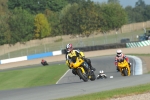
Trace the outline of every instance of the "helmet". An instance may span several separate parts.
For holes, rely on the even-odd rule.
[[[99,73],[104,73],[104,71],[102,70],[100,70]]]
[[[67,44],[66,46],[66,50],[67,52],[71,52],[73,49],[72,44]]]
[[[119,49],[116,51],[118,57],[121,57],[122,55],[122,51],[123,50]]]

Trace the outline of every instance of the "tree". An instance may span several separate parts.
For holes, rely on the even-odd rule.
[[[9,16],[4,15],[0,15],[0,45],[7,43],[7,40],[10,38],[7,38],[7,34],[9,30],[9,27],[7,23],[8,23],[8,20]]]
[[[59,17],[60,13],[59,12],[55,12],[48,9],[46,9],[44,13],[45,14],[47,18],[49,23],[50,23],[51,27],[51,36],[55,36],[62,35],[62,31],[61,33],[62,30],[62,27],[60,23],[60,17],[59,19],[60,15]]]
[[[78,4],[82,2],[84,0],[67,0],[69,4],[70,2],[70,4],[77,3]]]
[[[56,12],[61,10],[68,4],[67,0],[47,0],[47,7],[52,11]]]
[[[144,15],[145,11],[145,9],[141,6],[135,6],[137,7],[133,8],[134,18],[136,22],[140,22],[145,21],[144,17],[145,13]]]
[[[47,19],[44,14],[40,14],[42,13],[38,14],[37,14],[34,21],[35,31],[34,29],[35,37],[36,38],[40,38],[40,39],[45,37],[50,36],[51,30],[50,26]]]
[[[9,15],[10,13],[7,6],[7,0],[0,0],[0,45],[2,45],[9,42],[7,41],[10,39],[8,33],[9,35],[9,30],[10,32],[8,23],[9,21],[8,22],[9,19]]]
[[[8,8],[11,10],[15,9],[16,7],[20,7],[30,12],[30,13],[34,13],[33,14],[42,12],[46,9],[47,5],[47,0],[8,0]]]
[[[140,6],[144,8],[145,8],[146,5],[144,1],[142,0],[138,0],[135,4],[135,8],[136,6]]]
[[[76,34],[78,33],[80,29],[79,28],[79,22],[78,7],[79,9],[78,4],[75,3],[71,5],[69,4],[64,8],[63,9],[60,14],[60,22],[62,26],[63,34],[73,34],[71,35]]]
[[[132,6],[127,6],[125,9],[127,13],[128,17],[128,23],[132,23],[135,22],[134,14]]]
[[[150,5],[146,5],[145,10],[145,14],[144,12],[146,22],[148,20],[150,20],[150,12],[149,14],[150,10]]]
[[[33,29],[34,23],[33,24],[34,19],[33,15],[31,15],[28,11],[24,10],[21,8],[15,8],[12,13],[12,14],[9,19],[9,25],[11,33],[10,36],[11,34],[11,43],[13,43],[13,44],[17,42],[25,42],[32,39],[33,38],[33,34],[31,33],[33,33]]]
[[[102,21],[101,22],[99,25],[101,29],[102,33],[103,32],[107,31],[121,28],[121,26],[127,23],[127,15],[125,11],[120,4],[110,3],[108,4],[104,4],[100,5],[102,14],[102,18],[101,16],[102,19],[98,19]]]
[[[30,12],[31,13],[35,14],[39,13],[43,13],[46,9],[50,9],[50,10],[55,12],[58,11],[59,11],[68,4],[67,0],[8,0],[8,8],[11,10],[15,9],[17,7],[21,7],[26,10]]]
[[[108,0],[108,3],[116,3],[120,4],[120,0]]]

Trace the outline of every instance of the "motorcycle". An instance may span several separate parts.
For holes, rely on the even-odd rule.
[[[89,66],[82,58],[83,57],[74,57],[72,58],[76,61],[75,62],[73,61],[69,61],[70,63],[70,68],[73,69],[80,78],[81,79],[85,82],[87,82],[89,80],[93,81],[97,78],[96,77],[93,70],[91,70]]]
[[[124,59],[119,59],[118,61],[118,65],[119,71],[120,71],[122,76],[130,76],[131,70],[130,72],[130,68],[128,62]]]
[[[103,70],[98,72],[100,73],[97,75],[97,79],[106,79],[107,77],[107,76],[104,72]]]
[[[42,58],[41,64],[44,66],[49,65],[46,60],[43,60]]]

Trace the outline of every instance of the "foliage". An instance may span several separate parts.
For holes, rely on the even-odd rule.
[[[46,9],[44,13],[48,20],[48,23],[52,24],[51,25],[51,32],[50,36],[56,36],[61,35],[62,32],[60,31],[62,30],[61,27],[59,16],[60,13],[51,11],[52,10]]]
[[[23,7],[21,8],[25,9],[30,12],[34,14],[40,13],[44,12],[47,8],[51,10],[57,12],[55,11],[60,11],[63,7],[67,5],[68,2],[65,0],[18,0],[20,1],[16,0],[8,0],[8,5],[9,9],[13,10],[14,9],[16,8],[14,7]]]
[[[130,5],[124,9],[120,4],[120,0],[109,0],[107,1],[109,2],[100,4],[101,3],[94,3],[93,1],[89,0],[18,0],[8,0],[8,7],[10,12],[11,10],[12,14],[7,12],[7,8],[6,1],[2,0],[0,2],[0,14],[1,12],[0,21],[0,33],[0,38],[4,38],[0,42],[0,44],[10,43],[23,42],[27,41],[33,38],[33,34],[35,39],[36,38],[44,38],[50,36],[55,36],[68,34],[75,35],[79,34],[83,35],[88,36],[94,32],[95,31],[107,32],[107,31],[121,28],[121,26],[127,23],[139,22],[146,21],[150,19],[150,5],[146,5],[144,1],[145,0],[139,0],[135,3],[135,7],[133,9]],[[34,20],[33,16],[36,16],[40,14],[44,17],[36,17]],[[6,13],[7,18],[2,18],[2,15]],[[32,16],[33,17],[28,17],[24,15],[27,14],[28,16]],[[16,12],[20,12],[21,13],[16,13]],[[22,20],[22,19],[26,19],[27,20]],[[26,37],[27,38],[22,38],[22,37]],[[20,10],[18,9],[22,9],[22,11]],[[42,23],[42,25],[39,24]],[[17,9],[19,10],[14,10]],[[5,21],[2,20],[4,19]]]
[[[104,4],[100,5],[101,14],[102,14],[101,23],[99,25],[101,29],[102,32],[106,32],[107,31],[121,28],[121,26],[127,23],[127,17],[126,13],[120,4],[116,3],[111,3],[107,4]]]
[[[142,0],[138,0],[135,4],[136,8],[138,6],[145,7],[146,5],[144,1]]]
[[[150,14],[149,13],[150,9],[150,5],[146,5],[144,1],[143,0],[139,0],[135,3],[135,7],[133,9],[131,6],[127,6],[125,9],[128,15],[128,19],[129,23],[137,22],[141,22],[146,21],[150,19]]]
[[[62,26],[62,30],[63,34],[73,34],[78,32],[80,31],[76,31],[80,28],[78,28],[78,24],[79,18],[77,12],[78,14],[77,8],[78,10],[78,4],[75,3],[71,5],[70,4],[68,5],[61,11],[60,16],[60,21]]]
[[[65,7],[68,3],[67,0],[47,0],[47,7],[53,11],[55,12],[59,11]]]
[[[71,4],[75,3],[79,3],[83,0],[67,0],[69,4],[70,3]]]
[[[13,11],[12,15],[10,16],[9,20],[8,24],[9,22],[10,31],[14,32],[9,34],[11,38],[11,43],[13,43],[13,44],[17,42],[25,42],[32,39],[33,35],[32,36],[33,30],[33,22],[34,16],[33,16],[25,10],[24,10],[21,8],[15,8]]]
[[[0,15],[6,15],[8,12],[7,0],[0,0]]]
[[[8,28],[9,30],[9,25],[7,24],[8,22],[9,16],[4,15],[0,15],[0,45],[2,45],[6,43],[10,43],[8,42],[10,39],[9,34],[8,36],[9,31]]]
[[[119,5],[120,1],[121,0],[108,0],[108,3],[118,3]]]
[[[61,13],[61,23],[63,27],[63,29],[66,29],[62,31],[65,33],[68,33],[73,35],[78,34],[83,34],[87,36],[89,36],[93,30],[94,31],[96,28],[97,21],[96,18],[97,14],[95,9],[94,4],[92,1],[88,0],[89,1],[82,0],[82,3],[76,4],[78,3],[75,3],[71,5],[65,6],[67,7],[63,9]]]
[[[16,7],[20,7],[32,13],[39,13],[45,10],[46,8],[47,1],[46,3],[47,0],[18,0],[20,1],[16,0],[8,0],[8,8],[11,10],[15,9]]]
[[[47,19],[45,15],[43,14],[37,14],[35,18],[34,27],[35,25],[34,35],[35,33],[35,38],[41,38],[39,39],[46,37],[50,35],[51,29]]]

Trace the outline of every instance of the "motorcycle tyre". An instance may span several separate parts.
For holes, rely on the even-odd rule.
[[[97,78],[96,77],[93,71],[91,72],[91,76],[90,80],[93,81]]]
[[[126,68],[124,68],[123,71],[124,76],[128,76],[128,72]]]
[[[83,75],[82,71],[80,70],[82,69],[77,69],[78,74],[81,79],[85,82],[89,81],[88,80],[88,76]]]

